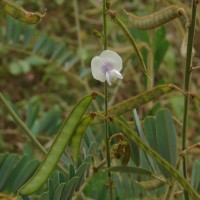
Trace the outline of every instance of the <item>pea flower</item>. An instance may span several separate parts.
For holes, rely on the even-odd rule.
[[[120,72],[122,69],[122,60],[120,56],[115,52],[109,50],[105,50],[99,55],[101,56],[96,56],[92,59],[91,64],[91,68],[92,74],[95,79],[100,81],[103,82],[107,81],[109,85],[116,82],[118,78],[119,79],[123,79],[123,77],[121,73]]]

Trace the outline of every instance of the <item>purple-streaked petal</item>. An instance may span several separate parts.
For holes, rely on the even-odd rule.
[[[116,69],[117,71],[121,71],[122,67],[122,60],[120,56],[115,52],[109,50],[105,50],[100,54],[99,58],[100,57],[101,60],[102,58],[103,63],[112,63],[113,69]]]

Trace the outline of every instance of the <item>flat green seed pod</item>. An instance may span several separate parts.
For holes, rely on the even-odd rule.
[[[85,97],[78,102],[66,120],[61,127],[54,142],[40,166],[32,177],[32,178],[19,189],[19,193],[17,194],[24,195],[29,195],[33,193],[39,189],[44,183],[48,178],[51,173],[59,160],[64,150],[71,140],[72,136],[74,132],[77,128],[81,119],[86,111],[92,100],[94,95],[90,95]]]

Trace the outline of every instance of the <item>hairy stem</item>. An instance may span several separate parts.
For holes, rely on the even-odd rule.
[[[192,52],[194,37],[195,30],[196,14],[196,9],[198,1],[194,0],[192,2],[192,16],[191,23],[189,27],[188,41],[187,50],[186,60],[185,71],[184,84],[184,88],[185,92],[189,93],[190,89],[190,83],[192,67]],[[188,120],[188,113],[189,97],[187,94],[184,98],[184,110],[183,119],[182,138],[182,150],[183,152],[186,147],[186,136]],[[186,158],[183,158],[183,174],[186,179],[187,177],[187,165]],[[185,192],[185,200],[189,200],[189,196],[187,192]]]

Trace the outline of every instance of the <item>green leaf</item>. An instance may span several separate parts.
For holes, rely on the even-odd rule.
[[[89,106],[91,102],[94,97],[92,96],[95,94],[92,94],[81,99],[71,112],[67,119],[63,124],[60,129],[54,142],[40,166],[34,175],[25,185],[20,188],[19,193],[23,195],[28,195],[33,193],[41,187],[48,178],[61,156],[65,148],[69,143],[71,139],[74,132],[77,128],[81,119]]]
[[[49,199],[52,199],[53,198],[54,190],[54,183],[52,179],[50,178],[49,177],[48,184],[48,191]],[[41,200],[42,200],[42,199],[41,198]]]
[[[80,178],[76,176],[71,179],[70,180],[64,187],[63,190],[60,200],[64,200],[69,199],[69,196],[72,196],[76,188],[77,183],[79,179]]]
[[[149,144],[152,148],[153,149],[158,152],[157,140],[156,135],[156,119],[154,117],[150,116],[149,116],[145,118],[144,123],[144,130],[146,137],[147,140]]]
[[[44,46],[41,51],[41,54],[46,57],[50,56],[52,54],[55,47],[56,43],[53,39],[48,38],[45,43]]]
[[[18,63],[21,69],[21,70],[24,74],[28,73],[31,69],[31,67],[29,63],[27,62],[25,61],[27,60],[20,60]]]
[[[5,160],[9,154],[7,153],[3,154],[0,154],[0,166],[2,166],[2,164]]]
[[[23,184],[31,177],[38,167],[39,165],[39,161],[37,160],[32,160],[28,162],[21,168],[21,169],[18,173],[14,181],[13,186],[13,192],[16,192],[19,188]]]
[[[88,169],[89,163],[84,162],[78,169],[75,175],[76,176],[80,177],[80,178],[77,184],[76,188],[78,189],[82,183],[83,178],[86,170]]]
[[[27,107],[27,113],[26,111],[27,115],[26,120],[26,124],[29,129],[31,129],[34,124],[34,122],[35,122],[40,109],[40,107],[39,103],[35,105],[29,104]]]
[[[192,174],[191,183],[192,185],[198,192],[200,195],[200,177],[199,179],[200,175],[200,162],[199,160],[195,160],[195,161],[192,167]]]
[[[1,176],[0,183],[0,190],[3,187],[7,179],[11,173],[13,169],[16,165],[19,158],[17,155],[18,154],[12,154],[7,157],[6,158],[2,165],[1,164],[0,173],[0,178]]]
[[[176,166],[177,158],[177,153],[176,138],[176,134],[172,117],[170,112],[169,109],[162,109],[164,110],[160,110],[156,116],[156,135],[158,150],[159,154],[168,161],[171,165],[175,167]],[[169,178],[172,176],[170,174],[166,172],[165,175],[166,176]]]
[[[139,147],[151,156],[161,165],[179,182],[191,196],[191,197],[195,199],[199,199],[200,197],[200,196],[191,186],[180,174],[176,169],[172,166],[155,151],[147,145],[132,131],[126,126],[123,122],[116,118],[113,118],[112,120],[121,130],[121,131],[127,135],[129,135],[132,140],[136,143],[137,143]]]
[[[13,167],[12,171],[4,184],[4,187],[3,185],[2,190],[6,190],[11,192],[12,191],[11,187],[12,188],[14,181],[16,178],[18,174],[22,169],[24,165],[28,162],[29,158],[28,160],[28,156],[23,156],[22,158],[18,160],[17,164],[14,166]]]
[[[43,193],[40,197],[40,200],[50,200],[51,199],[48,192]]]
[[[58,59],[64,52],[66,47],[64,43],[60,44],[55,48],[55,49],[51,57],[52,60]]]
[[[51,126],[54,125],[60,116],[61,115],[60,111],[54,109],[52,110],[51,110],[45,114],[43,118],[40,122],[40,125],[38,131],[37,129],[37,134],[40,133],[47,133]]]
[[[173,166],[175,167],[176,166],[177,158],[176,137],[176,135],[172,117],[169,110],[167,109],[162,109],[164,110],[160,110],[156,116],[156,120],[154,117],[146,117],[144,123],[144,128],[147,140],[150,146],[164,158]],[[166,171],[163,167],[159,165],[159,167],[162,173],[165,177],[170,178],[172,177],[170,173]]]
[[[155,171],[155,169],[153,161],[151,157],[147,154],[145,153],[147,152],[142,151],[141,153],[140,151],[141,161],[141,165],[139,166],[144,166],[148,167],[145,165],[149,165],[151,168],[151,169]],[[144,135],[144,132],[143,132],[139,117],[137,113],[137,111],[138,110],[134,109],[134,119],[136,126],[137,133],[138,133],[141,139],[142,139],[145,143],[146,139]]]
[[[152,172],[143,168],[138,167],[126,166],[122,165],[124,166],[114,166],[107,169],[105,171],[120,172],[127,173],[131,173],[139,175],[144,175],[151,176],[152,174]]]
[[[69,167],[69,178],[72,179],[70,178],[74,177],[75,173],[75,169],[73,164],[70,164]]]
[[[38,52],[43,46],[45,42],[47,39],[47,35],[44,33],[42,33],[40,37],[36,43],[33,49],[34,52]]]
[[[7,27],[6,40],[9,45],[12,45],[13,43],[13,39],[14,25],[14,21],[11,17],[7,17]]]
[[[39,56],[35,55],[32,55],[28,57],[24,60],[31,65],[38,66],[46,64],[47,62],[45,59]]]
[[[23,44],[24,48],[27,48],[29,46],[32,39],[35,33],[35,29],[32,27],[30,27],[26,26],[25,30],[23,32],[24,36],[24,40]]]
[[[57,188],[55,190],[52,200],[60,200],[62,195],[63,190],[66,184],[67,183],[63,183],[59,184]]]
[[[159,67],[165,56],[169,46],[169,42],[166,39],[166,28],[163,26],[158,29],[157,30],[155,34],[156,41],[155,42],[155,46],[154,63],[155,69],[156,71],[160,68]]]
[[[13,75],[18,75],[22,73],[22,70],[20,66],[17,62],[14,62],[10,64],[9,67],[9,72]]]

